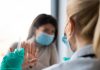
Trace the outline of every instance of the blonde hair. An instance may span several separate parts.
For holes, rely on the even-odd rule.
[[[97,57],[100,57],[99,53],[100,55],[100,27],[99,29],[100,23],[100,1],[98,0],[69,0],[68,2],[68,6],[67,9],[68,7],[67,12],[69,17],[72,18],[76,18],[74,19],[76,23],[81,29],[81,32],[80,30],[82,37],[83,37],[89,40],[92,40],[93,42],[93,48],[95,52],[95,55],[96,53]]]

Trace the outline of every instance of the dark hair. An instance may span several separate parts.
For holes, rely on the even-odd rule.
[[[55,36],[53,42],[57,39],[58,28],[57,27],[57,22],[55,18],[50,15],[45,14],[41,14],[37,16],[32,23],[31,27],[30,28],[29,33],[27,39],[27,40],[31,38],[35,33],[34,33],[36,29],[43,25],[47,24],[48,23],[49,23],[55,27]]]

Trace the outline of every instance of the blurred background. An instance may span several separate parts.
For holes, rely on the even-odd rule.
[[[64,62],[63,58],[66,57],[70,57],[72,55],[72,51],[71,53],[70,48],[67,47],[63,44],[62,39],[64,32],[64,28],[67,23],[66,24],[67,19],[66,8],[67,0],[0,0],[0,60],[2,60],[2,57],[7,53],[8,49],[12,43],[20,40],[22,41],[26,39],[27,37],[28,31],[31,24],[35,17],[39,14],[43,13],[50,14],[56,18],[58,22],[59,31],[57,43],[58,43],[57,46],[60,59],[59,61],[62,62]]]

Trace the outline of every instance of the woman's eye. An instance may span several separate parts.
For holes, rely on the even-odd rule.
[[[55,34],[55,30],[44,29],[43,32],[53,35],[51,34]]]
[[[46,29],[42,31],[48,33],[48,30]]]
[[[55,34],[55,31],[52,31],[52,34]]]

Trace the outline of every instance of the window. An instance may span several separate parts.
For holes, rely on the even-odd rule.
[[[38,14],[45,13],[50,14],[51,12],[51,5],[50,7],[51,3],[50,5],[51,1],[50,3],[51,0],[0,0],[0,56],[1,56],[5,55],[3,54],[6,53],[8,49],[13,42],[19,41],[20,37],[22,39],[20,40],[25,40],[27,36],[29,28],[33,20]]]
[[[67,23],[66,24],[67,20],[66,21],[67,17],[67,11],[66,13],[67,0],[59,0],[59,15],[58,13],[59,19],[58,21],[59,25],[58,23],[59,33],[58,31],[59,35],[58,39],[59,37],[58,44],[59,48],[60,62],[65,62],[65,58],[70,58],[71,57],[73,53],[70,48],[70,47],[67,46],[63,43],[62,38],[64,35],[64,30]],[[62,53],[62,51],[63,51],[63,52]]]

